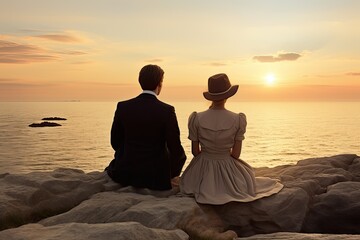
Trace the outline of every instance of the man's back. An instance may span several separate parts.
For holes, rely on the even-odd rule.
[[[131,185],[137,187],[144,187],[161,190],[170,189],[171,187],[170,179],[175,176],[179,176],[182,167],[186,158],[179,138],[179,130],[175,112],[173,107],[158,100],[155,96],[145,93],[127,101],[119,102],[117,108],[114,119],[111,132],[111,144],[115,151],[115,158],[111,163],[107,169],[110,177],[124,185]]]

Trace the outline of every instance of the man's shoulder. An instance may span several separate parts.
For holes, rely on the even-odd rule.
[[[174,109],[174,106],[171,105],[162,101],[158,100],[157,102],[159,105],[160,106],[167,109],[171,110]]]
[[[123,107],[129,105],[127,106],[136,105],[143,105],[144,100],[145,101],[149,101],[149,100],[159,108],[170,111],[174,111],[175,107],[156,98],[156,97],[148,99],[139,97],[142,95],[127,100],[119,101],[117,104],[118,107]]]
[[[130,103],[135,101],[137,99],[135,98],[130,98],[132,99],[123,100],[118,102],[117,104],[118,106],[121,105],[125,105],[130,104]]]

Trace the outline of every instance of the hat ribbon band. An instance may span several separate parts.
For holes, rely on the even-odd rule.
[[[209,92],[208,93],[213,96],[221,95],[226,93],[229,92],[232,86],[230,86],[229,89],[228,89],[225,91],[217,93],[213,93]]]

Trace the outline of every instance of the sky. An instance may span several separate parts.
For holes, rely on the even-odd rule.
[[[141,91],[137,80],[140,68],[148,64],[157,64],[165,70],[163,89],[159,98],[166,101],[193,101],[203,99],[202,94],[207,88],[207,78],[218,73],[227,73],[232,84],[239,84],[239,92],[232,98],[242,101],[360,101],[360,1],[354,0],[206,0],[184,0],[180,1],[160,0],[71,0],[54,1],[44,0],[0,0],[0,101],[118,101],[137,96]]]

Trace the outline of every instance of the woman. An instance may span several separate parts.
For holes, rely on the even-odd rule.
[[[238,89],[238,85],[231,85],[229,80],[226,74],[216,74],[208,79],[208,91],[203,93],[204,97],[208,100],[212,101],[211,107],[207,110],[199,113],[194,112],[190,115],[188,124],[189,130],[189,138],[192,143],[192,153],[194,157],[189,165],[185,170],[181,178],[180,187],[182,193],[194,195],[197,202],[205,204],[224,204],[231,201],[248,202],[277,193],[283,188],[283,185],[275,180],[263,177],[255,177],[253,170],[247,163],[239,159],[246,129],[246,116],[242,113],[237,114],[226,109],[225,104],[228,98],[234,95]]]

